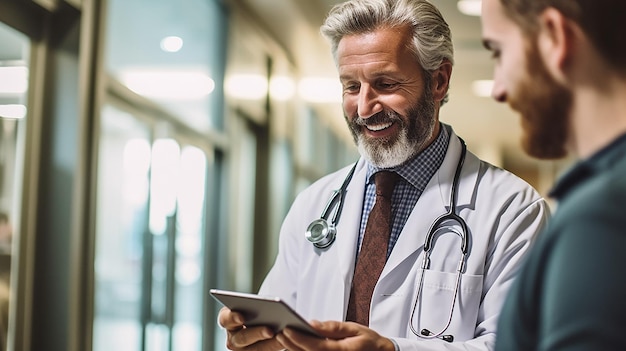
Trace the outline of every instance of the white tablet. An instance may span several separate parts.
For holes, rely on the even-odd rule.
[[[276,332],[279,332],[286,327],[290,327],[309,334],[320,337],[304,318],[278,297],[269,297],[246,293],[213,289],[210,290],[211,295],[231,310],[243,314],[246,327],[257,326],[267,326],[271,328]]]

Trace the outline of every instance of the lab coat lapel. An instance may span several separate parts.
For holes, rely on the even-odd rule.
[[[360,226],[362,207],[364,197],[365,181],[367,169],[362,158],[358,164],[353,177],[347,189],[345,202],[337,228],[336,247],[338,259],[338,266],[331,268],[337,271],[344,281],[343,291],[337,291],[348,297],[351,286],[351,282],[355,265],[356,251]]]
[[[422,249],[424,242],[425,236],[434,220],[445,212],[445,203],[441,196],[440,185],[435,177],[433,177],[420,197],[403,228],[401,233],[382,272],[380,280],[384,279],[385,275],[391,271],[418,250]]]
[[[444,160],[440,168],[431,179],[423,192],[404,226],[381,275],[382,280],[399,265],[418,250],[422,250],[426,235],[434,221],[440,216],[447,212],[454,175],[461,153],[461,144],[457,136],[452,132],[448,149]],[[473,162],[476,160],[468,151],[461,176],[460,185],[458,189],[457,210],[467,205],[471,201],[477,178],[478,162]],[[413,259],[417,259],[416,255]]]

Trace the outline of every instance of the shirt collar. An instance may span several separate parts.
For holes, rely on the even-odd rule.
[[[626,133],[616,139],[608,145],[588,158],[577,163],[566,172],[557,182],[548,195],[557,199],[561,199],[577,186],[590,178],[606,169],[610,168],[617,160],[625,158],[626,152]]]
[[[444,159],[448,145],[451,131],[451,127],[440,122],[440,131],[434,142],[421,152],[408,161],[401,165],[390,169],[384,169],[394,171],[399,174],[402,178],[421,191],[423,191],[433,175],[436,173]],[[368,163],[368,167],[366,175],[367,183],[373,183],[374,179],[373,175],[377,172],[383,169]]]

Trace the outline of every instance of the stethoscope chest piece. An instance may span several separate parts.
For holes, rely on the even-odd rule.
[[[323,218],[320,218],[310,223],[306,231],[305,235],[308,241],[314,244],[315,247],[322,249],[330,246],[334,241],[336,237],[336,227]]]
[[[324,249],[330,246],[335,241],[337,229],[336,229],[342,209],[347,188],[348,185],[356,169],[357,163],[355,163],[346,177],[340,189],[334,191],[330,199],[319,218],[310,223],[305,233],[306,239],[319,249]]]

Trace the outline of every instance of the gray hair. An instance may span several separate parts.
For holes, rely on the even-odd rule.
[[[333,57],[337,63],[337,50],[340,40],[347,35],[368,33],[383,28],[392,28],[410,26],[413,32],[413,40],[411,48],[423,70],[431,73],[440,67],[441,63],[446,60],[453,64],[453,46],[449,27],[438,9],[427,0],[351,0],[337,5],[332,8],[321,28],[321,32],[331,43]],[[448,100],[447,94],[442,103]]]

